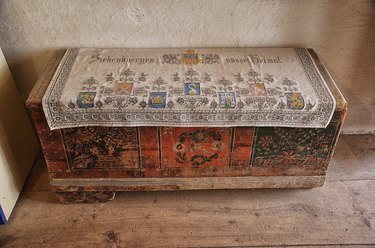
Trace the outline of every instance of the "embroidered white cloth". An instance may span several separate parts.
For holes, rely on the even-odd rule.
[[[173,126],[196,127],[264,126],[323,128],[328,125],[335,109],[335,100],[307,50],[299,48],[243,48],[209,49],[99,49],[76,48],[67,50],[43,98],[43,107],[50,129],[86,126]]]

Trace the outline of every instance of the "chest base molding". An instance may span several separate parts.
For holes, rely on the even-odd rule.
[[[244,177],[212,177],[190,178],[134,178],[102,179],[98,178],[82,179],[52,179],[51,184],[54,191],[136,191],[143,190],[148,191],[171,190],[193,190],[216,189],[244,189],[267,188],[310,188],[323,186],[325,181],[325,176],[248,176]]]

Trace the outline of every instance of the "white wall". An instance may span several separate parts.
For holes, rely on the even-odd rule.
[[[21,94],[26,97],[47,62],[52,50],[64,47],[186,47],[271,46],[284,47],[297,46],[314,48],[326,63],[349,103],[349,112],[345,127],[346,133],[375,131],[375,110],[374,84],[375,72],[375,2],[370,0],[322,0],[318,1],[300,0],[270,0],[244,1],[226,0],[138,1],[108,0],[75,0],[2,0],[0,4],[0,45],[3,49]]]

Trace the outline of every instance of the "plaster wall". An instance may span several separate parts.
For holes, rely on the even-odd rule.
[[[366,133],[375,131],[375,94],[374,80],[375,76],[375,2],[370,0],[318,0],[314,1],[302,0],[251,0],[247,1],[231,0],[138,1],[110,0],[105,1],[85,0],[78,1],[60,0],[2,0],[0,4],[0,46],[3,50],[21,95],[25,98],[38,78],[53,50],[68,47],[238,47],[313,47],[323,59],[349,103],[349,112],[344,129],[344,133]]]

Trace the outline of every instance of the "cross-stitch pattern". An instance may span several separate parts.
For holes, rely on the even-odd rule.
[[[266,126],[319,128],[327,126],[335,108],[335,101],[309,54],[305,49],[273,49],[240,48],[236,49],[68,49],[50,84],[43,99],[43,106],[50,129],[84,126],[182,126],[219,127],[242,126]]]

